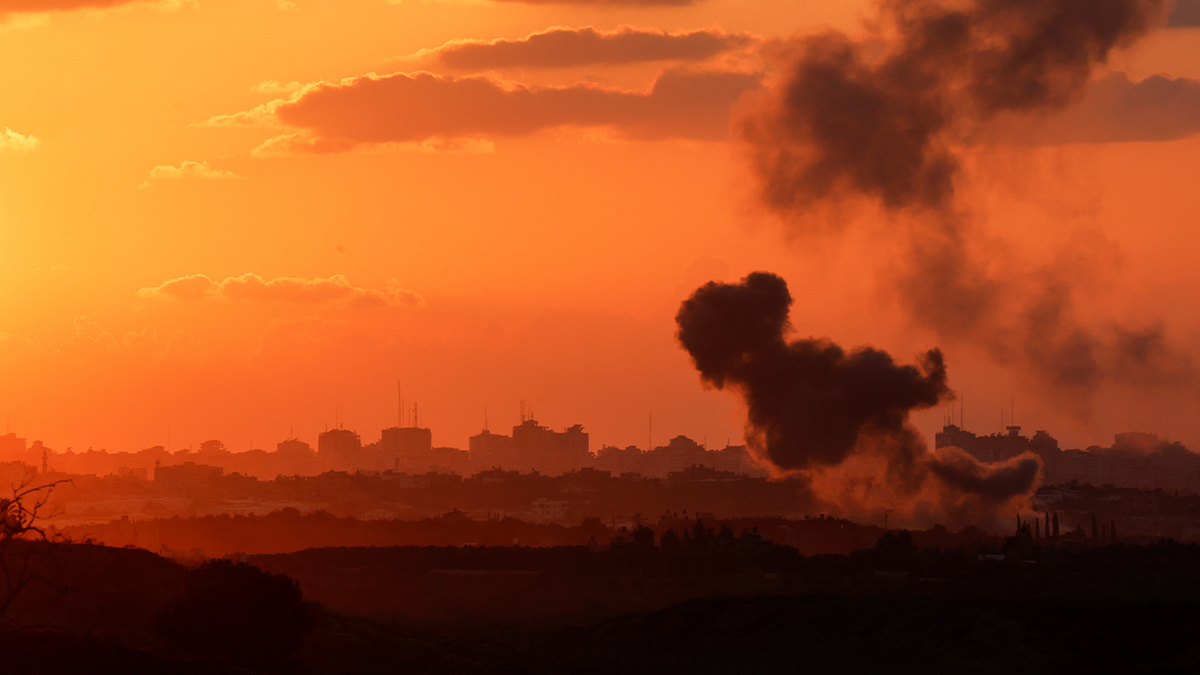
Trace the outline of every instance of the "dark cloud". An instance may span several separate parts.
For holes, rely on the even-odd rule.
[[[581,84],[562,87],[507,86],[493,79],[479,76],[455,78],[425,73],[368,76],[308,88],[290,100],[275,103],[258,110],[212,121],[216,125],[241,117],[253,121],[272,115],[280,122],[305,131],[334,150],[360,145],[419,141],[432,138],[523,136],[558,127],[604,127],[626,138],[643,139],[685,138],[718,139],[728,135],[730,108],[743,93],[758,86],[758,75],[728,72],[672,70],[661,74],[650,92],[634,92]]]
[[[1200,27],[1200,0],[1176,0],[1175,6],[1168,19],[1167,26],[1173,28],[1191,28]]]
[[[1200,80],[1162,75],[1151,76],[1133,83],[1125,73],[1116,72],[1094,82],[1088,88],[1086,96],[1079,104],[1042,119],[1032,120],[1023,127],[1017,127],[1013,135],[1013,142],[1044,145],[1075,143],[1146,142],[1178,140],[1200,132]]]
[[[1179,358],[1133,360],[1126,353],[1120,327],[1107,330],[1083,326],[1074,309],[1074,283],[1095,261],[1030,270],[1003,259],[975,227],[957,196],[961,175],[961,147],[1045,120],[1083,99],[1093,73],[1115,49],[1131,44],[1164,18],[1165,0],[975,0],[953,3],[930,0],[890,0],[883,3],[879,34],[865,41],[834,32],[796,40],[782,80],[768,101],[739,124],[758,170],[764,202],[798,228],[811,227],[814,213],[842,202],[871,201],[892,215],[894,227],[908,248],[896,283],[901,301],[920,324],[935,329],[941,337],[983,345],[1001,364],[1017,367],[1053,388],[1085,399],[1094,386],[1107,379],[1127,381],[1161,379],[1157,369],[1177,366]],[[1111,137],[1183,134],[1193,122],[1188,114],[1191,82],[1157,77],[1132,86],[1111,78],[1097,84],[1091,110],[1106,110],[1087,125],[1063,132]],[[1139,363],[1139,372],[1120,366]]]
[[[905,493],[919,492],[931,471],[953,495],[967,494],[997,503],[1028,495],[1035,486],[1040,466],[1032,459],[1012,469],[993,470],[964,455],[932,458],[909,421],[909,412],[930,408],[953,398],[941,352],[937,348],[924,353],[916,366],[897,364],[889,354],[866,346],[848,352],[830,341],[808,338],[789,342],[791,297],[785,281],[773,274],[757,272],[734,284],[709,282],[683,303],[677,315],[678,337],[706,382],[720,389],[730,388],[741,394],[748,408],[747,440],[758,453],[778,468],[789,471],[811,471],[840,466],[854,455],[883,455],[889,479]]]
[[[624,27],[611,32],[587,28],[555,28],[516,40],[495,40],[491,41],[457,40],[419,54],[444,66],[467,70],[502,68],[559,68],[598,64],[611,65],[653,61],[703,61],[722,53],[749,45],[753,39],[746,34],[730,34],[714,29],[676,33],[647,29]]]

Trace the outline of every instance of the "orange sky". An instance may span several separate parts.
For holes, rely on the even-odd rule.
[[[776,218],[758,207],[747,152],[729,132],[731,103],[778,73],[778,40],[832,28],[859,33],[871,3],[762,0],[700,0],[673,5],[415,0],[191,0],[153,2],[0,0],[0,230],[0,409],[16,432],[57,448],[135,450],[170,440],[174,449],[218,437],[234,450],[273,446],[292,432],[309,442],[336,417],[370,441],[395,420],[395,381],[418,402],[436,444],[464,447],[488,414],[494,431],[516,423],[521,399],[552,427],[584,423],[593,444],[645,445],[652,410],[656,443],[681,433],[717,446],[741,436],[742,410],[732,395],[706,390],[675,340],[673,317],[681,299],[704,281],[768,269],[790,281],[796,333],[885,348],[906,362],[933,345],[946,350],[952,387],[965,395],[967,428],[991,433],[1014,398],[1018,424],[1049,429],[1068,445],[1109,444],[1112,432],[1136,429],[1168,434],[1200,450],[1200,404],[1195,383],[1101,387],[1087,401],[1063,400],[1036,379],[968,344],[944,344],[898,308],[887,269],[894,243],[870,228],[849,236],[788,238]],[[1200,210],[1200,83],[1150,121],[1091,102],[1041,136],[1024,131],[970,154],[968,192],[980,222],[1015,259],[1048,263],[1082,248],[1093,260],[1077,291],[1077,307],[1088,325],[1163,325],[1173,349],[1200,361],[1200,277],[1195,270]],[[1159,28],[1094,76],[1200,78],[1200,28]],[[1066,143],[1065,134],[1083,129],[1099,119],[1087,143]],[[940,424],[941,410],[917,416],[927,433]],[[524,39],[556,26],[557,36]],[[1165,141],[1151,130],[1176,129]]]

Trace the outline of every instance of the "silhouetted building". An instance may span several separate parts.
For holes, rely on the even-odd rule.
[[[189,461],[179,465],[161,466],[155,469],[154,476],[154,481],[166,487],[185,489],[205,488],[224,474],[223,467],[204,465]]]
[[[481,433],[469,439],[469,451],[472,463],[476,469],[486,469],[494,467],[500,468],[511,458],[512,452],[513,440],[511,436],[492,433],[488,430],[483,430]]]
[[[27,447],[26,439],[17,437],[15,433],[10,432],[0,437],[0,461],[21,461],[26,459],[25,455]]]
[[[318,454],[326,468],[341,470],[355,470],[361,467],[363,461],[362,444],[359,435],[352,431],[340,428],[326,430],[318,436]]]
[[[1200,456],[1175,443],[1168,443],[1153,434],[1138,432],[1117,433],[1112,447],[1091,446],[1085,450],[1060,448],[1057,440],[1041,429],[1031,438],[1020,435],[1020,427],[1009,426],[1006,434],[979,436],[951,424],[935,435],[936,447],[959,447],[980,461],[987,463],[1003,462],[1026,452],[1036,453],[1043,460],[1043,483],[1048,484],[1064,484],[1073,481],[1095,485],[1111,484],[1119,487],[1176,489],[1192,492],[1200,491]]]
[[[383,468],[408,472],[415,471],[425,471],[435,464],[433,455],[432,434],[430,429],[417,427],[393,427],[382,430],[377,452]]]
[[[515,426],[511,437],[494,434],[486,430],[470,439],[470,454],[472,463],[478,468],[502,467],[509,470],[529,471],[535,469],[547,475],[557,475],[592,464],[595,459],[589,449],[589,435],[583,431],[582,425],[574,425],[559,433],[538,424],[536,420],[530,418]]]

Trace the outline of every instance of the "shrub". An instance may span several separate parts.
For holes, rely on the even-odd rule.
[[[184,593],[170,602],[158,617],[158,630],[174,648],[203,653],[242,667],[269,670],[285,669],[302,644],[305,635],[311,626],[311,615],[297,583],[285,575],[267,573],[252,565],[224,560],[212,560],[186,573]]]

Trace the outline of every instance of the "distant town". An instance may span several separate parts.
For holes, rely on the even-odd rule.
[[[280,476],[313,476],[331,471],[459,474],[465,476],[488,470],[502,470],[556,476],[586,468],[610,472],[662,478],[695,465],[764,479],[768,474],[741,445],[711,450],[684,435],[646,452],[635,446],[623,447],[605,446],[593,453],[588,434],[579,423],[557,432],[523,413],[521,423],[513,427],[511,435],[497,434],[486,429],[469,439],[469,450],[434,446],[432,430],[414,425],[383,428],[378,440],[365,444],[359,433],[339,426],[319,433],[316,450],[307,442],[293,437],[279,442],[274,452],[259,450],[232,452],[219,440],[204,441],[197,449],[188,448],[172,452],[158,445],[137,452],[71,451],[59,452],[11,433],[0,437],[0,479],[17,480],[30,470],[67,474],[130,475],[149,480],[171,480],[191,474],[235,473],[267,480]]]
[[[232,453],[220,440],[206,440],[197,447],[171,451],[159,445],[136,452],[58,451],[10,432],[0,437],[0,481],[18,483],[31,473],[132,476],[147,480],[170,481],[233,473],[269,481],[278,476],[315,476],[326,472],[472,475],[493,470],[556,476],[589,468],[619,477],[664,478],[696,466],[749,477],[766,478],[771,474],[741,444],[715,449],[681,435],[651,449],[606,445],[593,452],[588,434],[579,423],[558,432],[525,415],[508,436],[485,429],[469,439],[469,449],[434,446],[432,429],[415,425],[383,428],[377,441],[365,443],[359,433],[339,426],[320,432],[315,449],[306,441],[291,437],[277,443],[275,451],[253,450]],[[977,435],[950,422],[935,437],[935,448],[959,447],[983,463],[1001,463],[1030,451],[1043,459],[1043,484],[1081,483],[1200,494],[1200,455],[1148,432],[1117,433],[1112,446],[1064,450],[1048,432],[1040,429],[1031,437],[1022,434],[1020,426],[1007,426],[1005,434]]]
[[[614,528],[703,518],[718,519],[773,517],[800,520],[824,516],[805,510],[802,479],[770,475],[742,445],[711,449],[683,435],[650,450],[604,446],[593,452],[581,424],[556,431],[525,415],[508,435],[485,430],[470,438],[468,450],[434,446],[432,430],[414,425],[383,428],[377,440],[364,444],[359,433],[339,426],[320,433],[316,448],[294,437],[278,442],[275,451],[230,452],[218,439],[172,453],[160,445],[137,452],[57,451],[11,433],[0,437],[0,483],[58,482],[45,522],[65,532],[92,537],[100,524],[119,523],[104,530],[104,539],[156,549],[165,544],[161,528],[144,524],[166,518],[259,517],[285,510],[303,514],[322,513],[364,521],[437,519],[441,522],[518,520],[526,523],[571,525],[595,518]],[[1044,480],[1033,507],[1045,517],[1061,509],[1069,531],[1098,514],[1125,535],[1199,540],[1200,528],[1200,455],[1147,433],[1119,433],[1111,446],[1064,450],[1045,430],[1026,437],[1018,426],[1009,426],[1006,433],[980,436],[948,423],[935,437],[937,447],[957,446],[984,463],[1003,462],[1029,451],[1044,462]],[[464,532],[462,537],[465,544],[479,537]],[[790,541],[786,527],[776,540]]]

